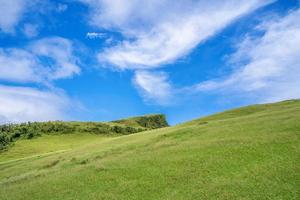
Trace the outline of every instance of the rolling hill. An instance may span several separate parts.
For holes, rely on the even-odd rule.
[[[150,120],[140,117],[110,122],[108,132],[97,134],[77,128],[64,132],[44,133],[42,129],[35,129],[41,132],[29,140],[26,134],[12,143],[0,154],[0,194],[1,200],[36,199],[51,199],[55,200],[70,199],[166,199],[174,200],[183,199],[299,199],[300,177],[300,100],[292,100],[271,104],[253,105],[220,113],[188,122],[169,128],[162,115],[150,115]],[[121,134],[116,132],[110,133],[112,126],[139,128],[141,132],[128,134]],[[86,123],[78,126],[87,126]]]
[[[120,135],[124,135],[131,134],[152,129],[165,127],[169,126],[166,120],[164,115],[158,114],[153,114],[142,116],[129,118],[111,122],[68,122],[60,121],[38,122],[32,122],[17,124],[8,124],[0,125],[0,150],[4,150],[10,146],[15,140],[24,139],[30,139],[38,137],[44,135],[58,135],[80,133],[85,133],[101,135],[114,135],[112,136]]]

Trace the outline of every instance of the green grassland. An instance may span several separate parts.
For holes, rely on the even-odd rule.
[[[0,153],[0,163],[8,161],[10,162],[14,160],[29,158],[43,154],[47,155],[49,153],[62,152],[70,150],[86,144],[90,144],[96,141],[104,140],[111,137],[93,134],[88,134],[78,133],[76,134],[72,134],[50,135],[44,135],[41,137],[36,137],[38,138],[28,140],[28,139],[17,140],[9,149]]]
[[[127,135],[114,135],[77,133],[71,134],[44,135],[30,140],[24,139],[17,140],[14,144],[0,154],[0,199],[7,200],[30,199],[51,199],[55,200],[94,199],[168,199],[172,200],[183,199],[299,199],[300,185],[300,100],[292,100],[273,104],[255,105],[229,111],[195,120],[172,127],[160,128]],[[135,122],[126,122],[114,122],[127,126],[135,124]]]
[[[158,114],[154,114],[152,115],[148,115],[120,120],[112,122],[66,122],[60,121],[38,122],[32,122],[17,124],[8,124],[0,125],[0,151],[6,150],[10,146],[16,141],[22,139],[31,139],[47,135],[55,135],[74,134],[81,133],[103,135],[108,136],[125,135],[153,129],[158,128],[167,127],[168,125],[164,115]]]

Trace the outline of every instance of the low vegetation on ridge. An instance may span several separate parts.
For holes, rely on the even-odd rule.
[[[50,135],[59,134],[85,133],[96,134],[111,135],[113,134],[126,135],[152,129],[165,127],[169,125],[166,120],[164,115],[157,114],[155,115],[149,115],[131,118],[110,122],[65,122],[61,121],[39,122],[30,122],[18,124],[8,124],[0,125],[0,150],[2,150],[9,146],[12,142],[18,139],[30,139],[46,134]]]

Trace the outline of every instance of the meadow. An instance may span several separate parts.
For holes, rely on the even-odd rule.
[[[174,126],[161,128],[151,123],[153,129],[130,134],[97,134],[83,133],[77,131],[71,134],[42,134],[38,137],[29,140],[25,138],[17,140],[4,151],[0,153],[0,194],[1,200],[36,199],[68,200],[79,199],[134,199],[138,200],[157,199],[183,200],[196,199],[299,199],[300,187],[300,100],[291,100],[273,104],[254,105],[220,113]],[[111,123],[121,123],[125,126],[133,126],[137,121],[121,121]]]

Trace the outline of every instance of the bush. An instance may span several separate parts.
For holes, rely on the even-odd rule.
[[[12,141],[11,137],[7,134],[3,132],[0,132],[0,150],[2,150],[6,148],[7,148],[7,147],[10,143]]]
[[[160,128],[169,126],[164,115],[151,115],[147,116],[141,117],[137,119],[137,122],[140,126],[151,129]]]

